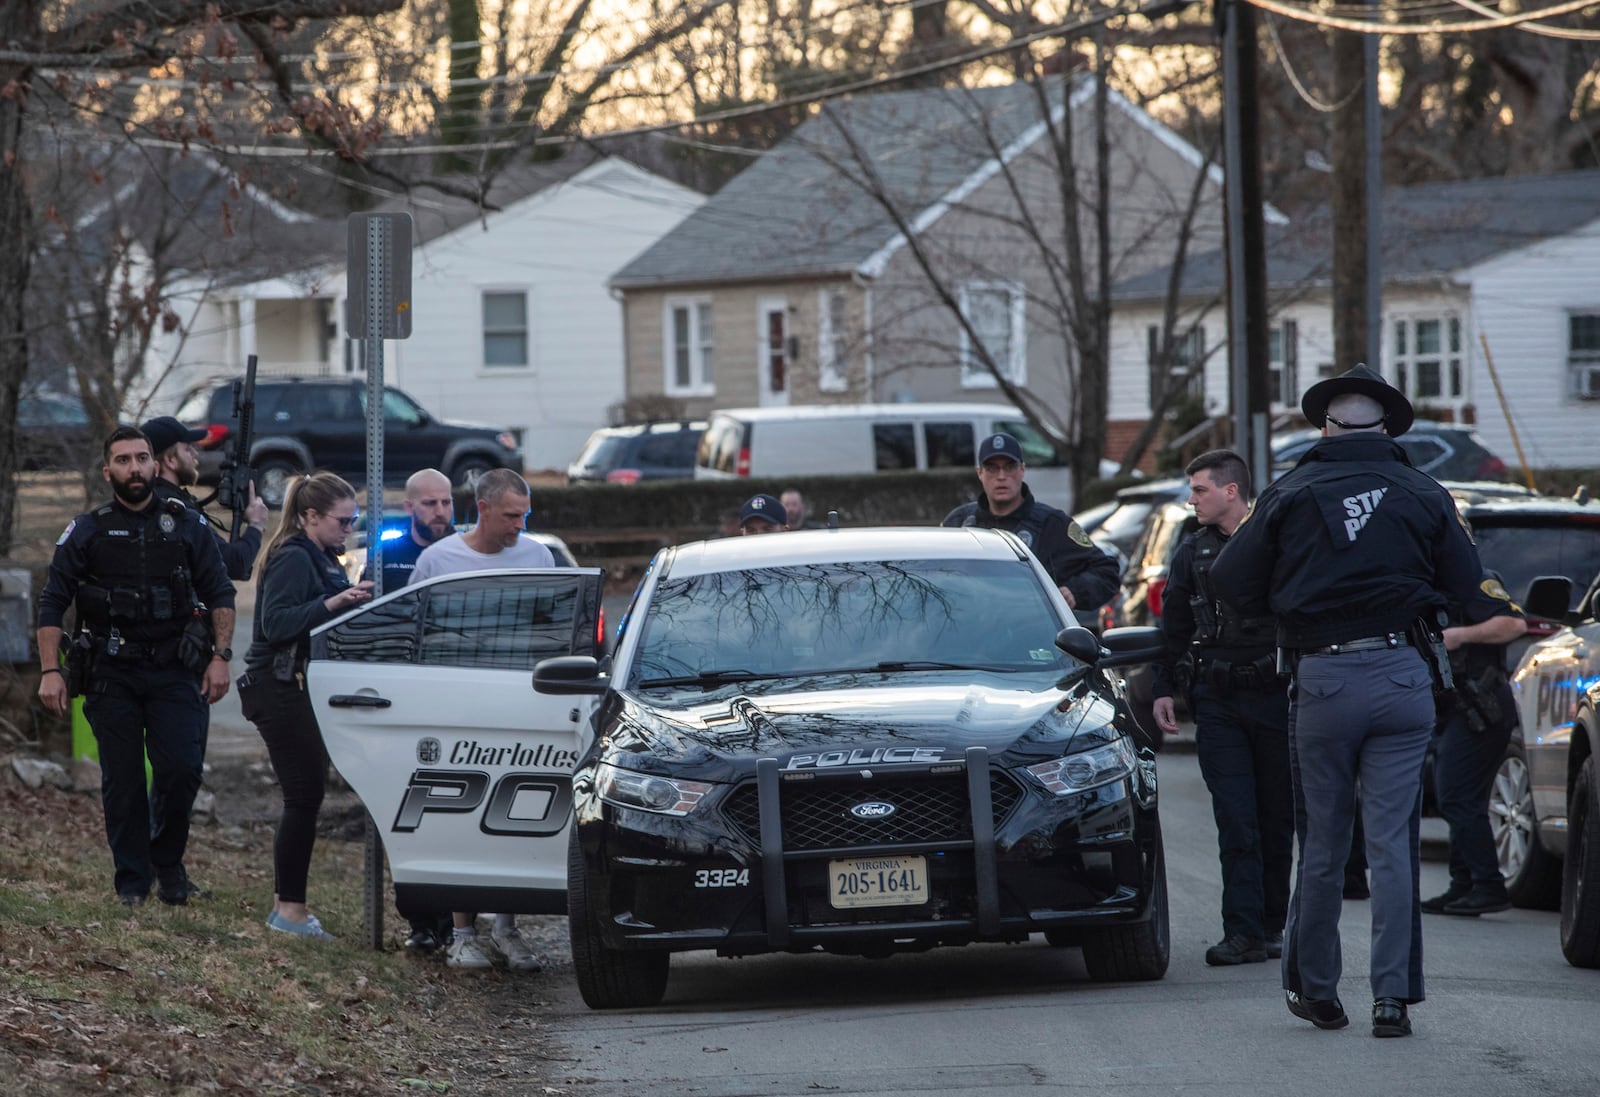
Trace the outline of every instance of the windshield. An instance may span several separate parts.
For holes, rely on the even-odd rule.
[[[1055,633],[1063,626],[1031,568],[1021,561],[906,560],[814,564],[724,572],[662,581],[650,603],[630,684],[636,687],[695,679],[784,678],[834,671],[975,668],[1006,672],[1060,670],[1069,662],[1054,646]]]
[[[573,463],[577,467],[587,470],[603,469],[608,470],[620,465],[627,441],[619,435],[598,433],[590,437],[583,451]]]
[[[1544,523],[1494,525],[1489,517],[1473,521],[1473,532],[1484,567],[1498,573],[1508,592],[1520,603],[1524,598],[1533,579],[1542,576],[1564,576],[1572,580],[1575,593],[1583,591],[1600,571],[1600,520],[1571,523],[1563,526]]]

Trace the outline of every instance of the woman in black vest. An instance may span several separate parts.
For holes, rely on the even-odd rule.
[[[259,572],[252,644],[246,656],[247,673],[238,682],[242,712],[262,735],[283,795],[283,809],[274,842],[275,903],[265,925],[276,931],[320,939],[332,939],[306,907],[307,881],[318,813],[323,798],[328,759],[306,688],[305,675],[311,629],[371,599],[371,581],[351,586],[337,555],[357,520],[355,491],[345,480],[326,472],[294,479],[285,493],[279,526],[264,549]]]

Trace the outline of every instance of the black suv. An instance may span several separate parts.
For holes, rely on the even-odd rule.
[[[645,480],[692,477],[700,439],[706,427],[706,421],[675,420],[640,423],[601,428],[593,432],[567,470],[568,483],[615,483],[630,484]]]
[[[1472,426],[1419,420],[1408,432],[1396,439],[1413,466],[1439,480],[1472,481],[1490,481],[1506,479],[1507,470],[1504,461],[1487,449],[1481,437]],[[1274,436],[1271,441],[1272,475],[1274,479],[1290,469],[1321,436],[1321,431],[1310,428]]]
[[[298,378],[257,380],[251,465],[257,470],[256,492],[271,506],[280,506],[288,478],[313,469],[327,469],[357,484],[366,481],[366,382],[359,380]],[[522,454],[514,435],[484,426],[438,420],[397,388],[384,389],[384,481],[389,485],[401,483],[415,471],[430,467],[444,471],[457,486],[470,486],[482,472],[497,468],[523,469]],[[237,422],[232,415],[232,383],[201,386],[188,392],[175,415],[183,422],[203,426],[209,436],[197,444],[201,451],[200,481],[214,484]]]

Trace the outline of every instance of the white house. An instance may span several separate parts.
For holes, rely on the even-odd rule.
[[[1600,170],[1578,172],[1389,188],[1383,202],[1382,372],[1428,416],[1476,424],[1487,446],[1512,465],[1518,441],[1533,468],[1600,468]],[[1300,394],[1313,382],[1335,372],[1331,299],[1331,230],[1325,212],[1268,231],[1268,273],[1271,316],[1270,358],[1275,385],[1274,412],[1297,414]],[[1150,415],[1154,353],[1168,271],[1157,271],[1118,285],[1112,332],[1110,420],[1141,423]],[[1183,359],[1206,358],[1191,386],[1213,415],[1227,415],[1230,408],[1223,254],[1197,256],[1183,271],[1179,331],[1192,330]]]
[[[483,423],[512,431],[521,439],[528,468],[564,468],[593,428],[606,424],[610,407],[624,398],[624,345],[620,306],[607,289],[606,278],[702,204],[703,196],[618,158],[598,158],[586,163],[569,159],[521,169],[503,185],[518,197],[487,213],[459,201],[420,197],[379,207],[413,214],[412,336],[385,344],[384,380],[406,391],[440,418]],[[262,374],[359,374],[363,369],[360,345],[345,338],[344,224],[329,222],[329,249],[293,271],[246,284],[218,286],[192,279],[173,296],[181,328],[153,353],[155,363],[171,362],[150,408],[169,411],[193,383],[242,374],[246,356],[257,353]]]

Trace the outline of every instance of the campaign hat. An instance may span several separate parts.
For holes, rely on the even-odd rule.
[[[1384,409],[1383,426],[1389,436],[1398,437],[1410,429],[1414,421],[1414,410],[1409,400],[1377,372],[1364,364],[1358,364],[1344,373],[1318,382],[1306,390],[1301,401],[1302,412],[1312,425],[1322,429],[1326,422],[1329,403],[1336,397],[1351,394],[1367,396],[1377,401]]]

